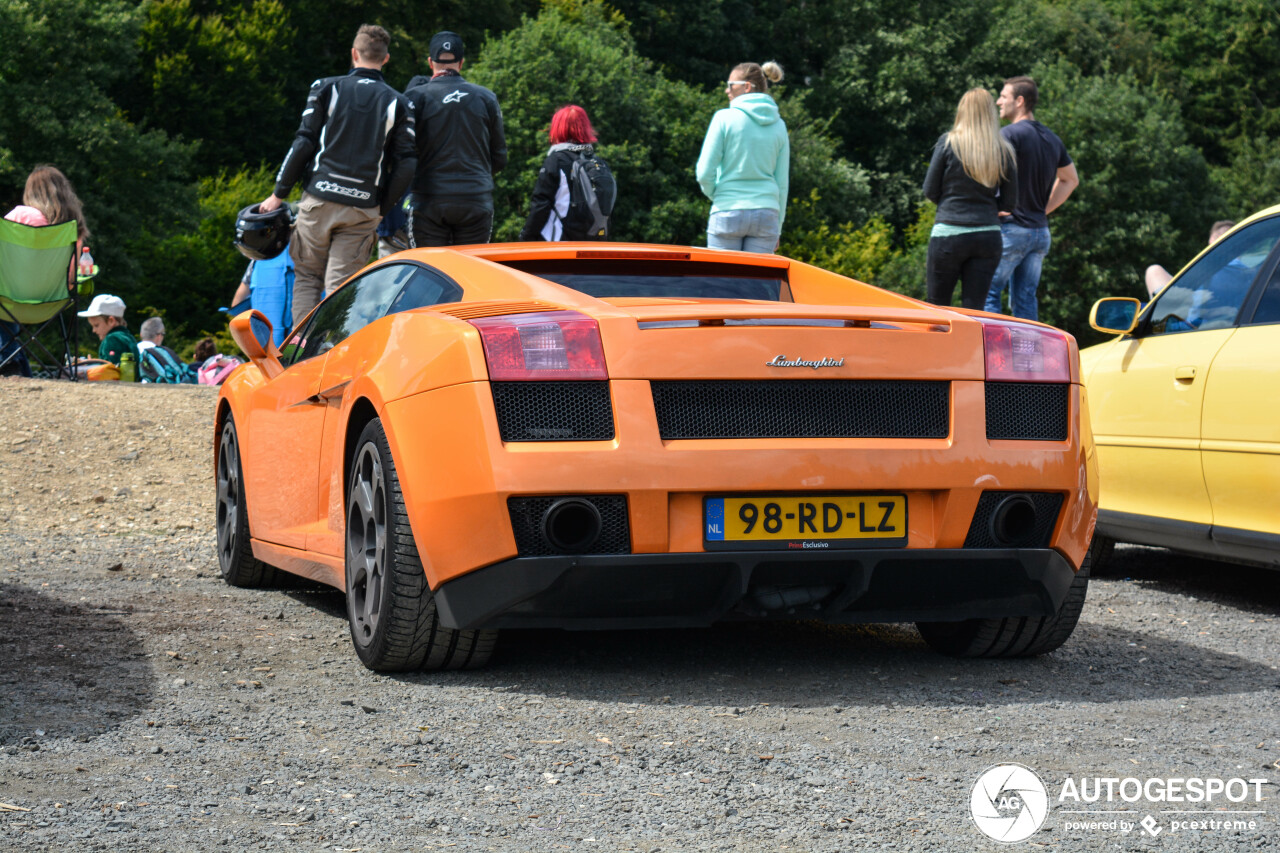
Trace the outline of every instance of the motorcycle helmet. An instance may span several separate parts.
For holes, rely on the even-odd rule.
[[[269,213],[261,213],[257,204],[241,209],[237,216],[235,243],[238,250],[249,259],[263,261],[278,257],[287,247],[292,235],[294,216],[288,205],[283,205]]]

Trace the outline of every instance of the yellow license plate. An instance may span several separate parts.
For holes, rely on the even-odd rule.
[[[790,550],[869,547],[905,545],[907,538],[907,503],[905,494],[869,494],[724,497],[705,498],[704,503],[704,543],[709,550],[746,547]]]

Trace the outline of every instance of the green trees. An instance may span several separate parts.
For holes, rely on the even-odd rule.
[[[1170,96],[1138,83],[1132,73],[1087,76],[1065,60],[1032,69],[1041,89],[1043,106],[1036,116],[1064,139],[1080,173],[1081,185],[1051,220],[1054,244],[1048,256],[1040,290],[1041,319],[1090,339],[1094,336],[1087,326],[1088,309],[1096,299],[1110,294],[1146,298],[1141,274],[1149,263],[1179,266],[1203,247],[1210,223],[1220,217],[1221,195],[1212,184],[1204,157],[1191,145],[1177,105]]]
[[[0,4],[0,198],[7,210],[20,200],[28,171],[40,163],[53,163],[69,176],[84,204],[96,260],[105,272],[98,289],[128,294],[139,278],[139,254],[147,248],[137,243],[144,233],[162,233],[194,205],[195,193],[189,182],[189,148],[159,132],[140,128],[120,112],[109,93],[129,77],[142,19],[133,5],[122,0],[9,0]]]
[[[1150,261],[1177,267],[1201,246],[1212,220],[1241,217],[1280,198],[1280,21],[1273,0],[722,0],[681,4],[638,0],[266,0],[0,0],[0,204],[15,205],[30,167],[48,161],[67,171],[85,202],[103,289],[120,293],[132,307],[162,310],[175,338],[221,327],[219,314],[244,265],[230,244],[234,211],[263,197],[294,132],[310,81],[347,70],[350,39],[359,23],[380,23],[394,36],[386,79],[398,87],[425,68],[426,43],[439,28],[459,31],[468,42],[467,76],[496,90],[505,112],[512,161],[498,179],[496,240],[515,237],[547,145],[545,130],[556,106],[575,101],[589,110],[621,187],[614,232],[622,239],[701,244],[708,206],[691,174],[707,123],[725,103],[721,83],[738,61],[780,60],[788,77],[775,92],[791,133],[794,169],[782,253],[920,296],[931,211],[919,189],[934,141],[950,124],[958,97],[972,85],[997,89],[1004,78],[1031,70],[1044,91],[1037,117],[1062,136],[1077,163],[1083,184],[1053,219],[1054,241],[1042,284],[1042,317],[1085,337],[1087,305],[1099,294],[1139,294],[1138,273]]]
[[[1280,12],[1273,0],[1206,0],[1194,3],[1183,0],[1106,0],[1108,6],[1115,6],[1135,32],[1146,34],[1151,50],[1131,66],[1138,78],[1165,92],[1182,106],[1189,143],[1202,151],[1224,193],[1226,203],[1217,216],[1239,219],[1280,199],[1280,64]]]
[[[249,5],[237,2],[209,3],[198,0],[157,0],[150,4],[138,40],[141,66],[139,84],[123,95],[124,104],[138,120],[194,142],[202,169],[232,168],[282,156],[296,126],[305,89],[293,84],[291,50],[298,33],[280,0],[260,0]]]
[[[163,316],[167,326],[177,326],[188,336],[209,334],[226,323],[217,308],[228,305],[248,262],[232,245],[236,215],[241,208],[264,199],[271,191],[274,181],[274,169],[260,167],[220,173],[200,179],[198,185],[198,206],[195,212],[167,232],[145,235],[149,250],[138,257],[141,271],[130,306]]]
[[[707,209],[682,167],[696,159],[700,136],[697,116],[711,114],[712,96],[654,73],[647,60],[637,55],[622,17],[598,2],[549,4],[539,16],[489,43],[467,77],[496,91],[502,104],[510,158],[507,168],[497,176],[495,240],[515,239],[524,220],[533,184],[549,145],[546,132],[554,109],[572,102],[585,107],[601,139],[600,152],[609,162],[620,184],[613,229],[617,239],[645,242],[687,242],[695,238],[698,223]]]
[[[610,162],[620,189],[613,220],[614,238],[640,242],[703,244],[709,201],[702,197],[692,173],[710,117],[727,103],[720,86],[700,88],[669,79],[638,53],[624,18],[597,0],[559,0],[547,3],[541,14],[489,43],[467,76],[500,94],[511,162],[497,178],[495,240],[515,239],[527,213],[528,199],[548,146],[546,131],[555,108],[573,102],[586,108],[601,140],[600,153]],[[793,228],[816,228],[818,223],[865,216],[869,206],[868,180],[862,170],[837,156],[838,145],[827,133],[827,124],[811,119],[801,97],[787,98],[784,91],[779,96],[792,139],[792,192],[811,201]]]

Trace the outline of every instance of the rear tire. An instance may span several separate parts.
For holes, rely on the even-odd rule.
[[[1095,532],[1094,541],[1096,548],[1093,557],[1091,568],[1091,577],[1103,576],[1108,572],[1111,566],[1116,540]]]
[[[1036,656],[1056,650],[1069,638],[1076,626],[1083,608],[1093,561],[1105,545],[1104,538],[1095,536],[1058,612],[1051,616],[973,619],[956,622],[919,622],[917,627],[924,641],[937,652],[954,657],[976,657],[999,658]]]
[[[237,432],[233,416],[228,413],[219,444],[216,469],[216,522],[219,565],[223,579],[234,587],[255,588],[273,583],[277,577],[276,570],[255,558],[252,549]]]
[[[346,536],[346,600],[352,638],[358,656],[367,668],[377,671],[440,670],[477,668],[488,662],[496,643],[496,631],[455,630],[442,626],[411,529],[397,473],[380,420],[375,419],[365,426],[357,441],[348,488]]]

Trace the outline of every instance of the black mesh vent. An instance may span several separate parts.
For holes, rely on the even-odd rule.
[[[1056,383],[1022,383],[988,382],[985,386],[985,402],[988,439],[1015,439],[1065,441],[1068,436],[1069,385]]]
[[[502,440],[506,442],[612,440],[615,433],[608,381],[521,381],[491,383],[494,404]]]
[[[997,505],[1006,497],[1016,494],[1023,494],[1032,501],[1036,512],[1035,533],[1023,547],[1047,548],[1064,498],[1061,494],[1028,492],[986,491],[981,496],[964,545],[965,548],[1007,548],[1006,544],[997,543],[990,533],[990,519]]]
[[[554,556],[562,554],[541,533],[542,514],[555,502],[570,497],[586,501],[594,505],[601,515],[601,533],[594,545],[583,553],[598,554],[626,554],[631,550],[626,496],[561,496],[544,497],[508,497],[508,506],[519,557]]]
[[[945,438],[949,433],[949,383],[944,381],[815,380],[764,380],[760,381],[655,381],[651,383],[661,438],[666,439],[815,437]]]

